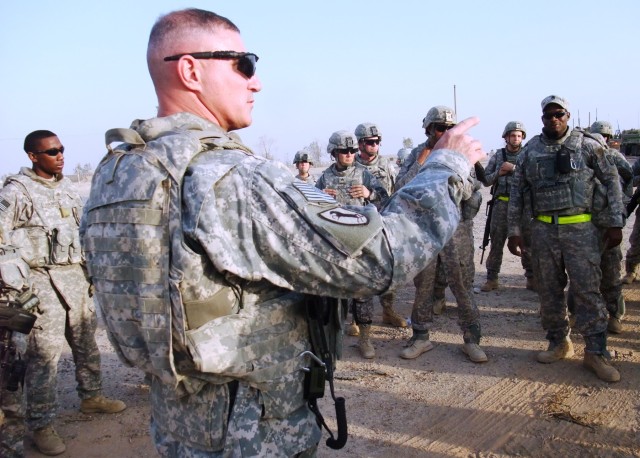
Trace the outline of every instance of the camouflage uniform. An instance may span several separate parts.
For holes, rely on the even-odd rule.
[[[637,269],[640,264],[640,206],[638,206],[635,211],[635,219],[633,228],[629,238],[629,247],[626,253],[625,266],[626,275],[624,281],[625,283],[630,284],[639,277]],[[633,186],[637,188],[640,186],[640,160],[636,160],[632,166],[633,178]]]
[[[316,187],[321,190],[328,188],[337,190],[338,193],[336,199],[340,203],[344,205],[362,206],[368,203],[374,203],[378,209],[386,202],[389,196],[385,188],[367,168],[356,162],[353,166],[343,171],[337,170],[335,163],[326,169],[319,178],[316,183]],[[373,317],[374,301],[372,296],[368,298],[355,298],[352,303],[354,319],[358,325],[362,324],[367,325],[372,323]],[[364,185],[371,193],[370,197],[366,200],[361,198],[352,198],[348,191],[350,187],[359,184]]]
[[[502,265],[504,246],[507,239],[507,218],[509,203],[509,195],[513,172],[500,176],[499,172],[505,157],[507,162],[515,164],[521,149],[513,154],[505,148],[501,148],[491,157],[485,169],[485,186],[495,186],[492,196],[493,200],[490,227],[490,251],[486,261],[487,275],[487,280],[497,280]],[[530,215],[524,215],[522,223],[522,235],[525,246],[530,247],[530,236],[529,225]],[[522,267],[525,271],[525,277],[529,278],[533,277],[530,254],[526,252],[521,258]]]
[[[315,177],[311,174],[309,173],[307,177],[303,177],[299,174],[298,174],[294,177],[309,184],[315,186],[315,185],[317,181]]]
[[[510,197],[508,219],[509,237],[521,235],[523,213],[531,211],[534,218],[531,224],[531,246],[534,274],[540,286],[538,292],[541,304],[542,325],[551,349],[565,341],[570,331],[564,292],[568,278],[580,288],[573,288],[576,319],[575,326],[585,339],[587,353],[606,355],[607,314],[604,301],[600,293],[601,273],[600,269],[601,235],[595,222],[604,227],[623,227],[623,215],[621,190],[615,165],[600,143],[569,127],[561,138],[554,140],[541,133],[530,140],[518,157]],[[565,161],[571,165],[561,174],[560,154],[571,156]],[[557,217],[567,218],[564,223]]]
[[[52,424],[56,414],[56,395],[57,365],[66,339],[71,349],[76,368],[77,391],[82,400],[101,395],[100,356],[95,339],[96,317],[93,301],[89,296],[89,284],[85,276],[78,229],[82,208],[81,200],[70,181],[59,175],[56,180],[45,180],[28,168],[22,168],[19,174],[8,177],[0,193],[0,222],[11,244],[19,248],[23,258],[31,268],[31,279],[40,303],[34,313],[38,316],[38,325],[29,335],[26,356],[28,367],[26,377],[27,411],[27,424],[33,431]]]
[[[171,238],[159,243],[169,251],[170,268],[171,320],[148,322],[162,327],[164,339],[146,339],[150,353],[140,353],[138,360],[125,356],[137,354],[136,342],[117,340],[125,360],[154,372],[151,394],[152,412],[152,436],[162,456],[291,456],[314,448],[322,436],[315,418],[304,402],[300,367],[310,363],[297,355],[310,347],[306,321],[299,311],[300,298],[291,291],[330,297],[374,296],[403,285],[428,263],[452,235],[458,220],[457,201],[470,164],[463,156],[449,151],[435,151],[421,174],[386,206],[381,216],[371,207],[341,208],[334,199],[293,178],[286,167],[254,156],[239,140],[208,121],[186,113],[179,114],[135,123],[132,127],[145,143],[125,146],[105,158],[96,171],[83,225],[90,274],[95,268],[96,297],[103,308],[110,305],[105,299],[111,292],[131,290],[135,300],[137,288],[148,288],[138,281],[108,280],[107,270],[99,265],[127,259],[125,251],[130,241],[120,237],[117,225],[100,222],[102,215],[125,213],[136,207],[136,201],[122,198],[142,190],[133,185],[149,180],[130,165],[145,158],[160,157],[183,185],[169,188],[177,195],[168,225]],[[123,318],[138,309],[125,303],[109,311],[108,326],[116,340],[133,332]],[[184,315],[189,303],[200,307],[203,312],[229,301],[230,308],[215,319],[194,325]],[[266,326],[264,319],[274,320],[265,332],[242,332],[241,328],[221,336],[213,330],[245,323]],[[251,344],[235,366],[223,368],[221,362],[248,338]],[[267,344],[272,336],[281,342],[257,359],[253,352]],[[100,253],[102,241],[114,244],[120,251]],[[359,215],[345,224],[339,224],[344,210]],[[154,257],[145,274],[153,277],[159,267]],[[204,348],[193,344],[199,337],[204,338]],[[254,371],[262,374],[264,380],[256,382]],[[156,188],[150,187],[145,192],[154,197]],[[164,382],[159,376],[173,372]],[[163,287],[154,292],[162,298]],[[295,364],[284,366],[290,357]],[[188,198],[180,199],[181,189]],[[270,310],[283,311],[269,316]],[[165,184],[163,174],[157,180]]]
[[[306,151],[298,151],[294,157],[293,164],[297,166],[297,162],[308,162],[311,167],[314,164]],[[317,180],[309,171],[308,174],[305,178],[299,172],[296,176],[296,178],[307,183],[314,186]]]

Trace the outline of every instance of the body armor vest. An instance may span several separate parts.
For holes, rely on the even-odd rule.
[[[322,177],[325,188],[333,189],[337,190],[336,201],[344,205],[349,205],[364,206],[364,198],[352,198],[349,193],[349,189],[355,185],[364,185],[364,172],[367,168],[357,163],[352,166],[342,171],[337,171],[335,163],[323,172]]]

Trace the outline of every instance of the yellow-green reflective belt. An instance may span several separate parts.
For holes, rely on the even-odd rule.
[[[557,224],[571,224],[582,223],[591,221],[591,214],[577,214],[579,215],[563,216],[558,216],[555,222]],[[550,215],[539,215],[535,218],[542,222],[549,223],[554,223],[554,217]]]
[[[498,200],[508,202],[509,200],[509,196],[497,196]]]

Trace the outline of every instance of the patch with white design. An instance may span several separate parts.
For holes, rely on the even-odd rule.
[[[367,225],[369,222],[369,218],[365,215],[346,208],[338,207],[319,213],[319,215],[323,219],[342,225],[354,226]]]
[[[325,193],[314,186],[300,180],[296,179],[293,183],[294,187],[303,194],[304,198],[309,202],[320,203],[336,203],[335,199],[331,196]]]
[[[0,199],[0,211],[4,212],[5,211],[10,207],[10,203],[7,201],[3,199]]]

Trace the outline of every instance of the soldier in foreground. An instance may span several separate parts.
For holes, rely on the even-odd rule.
[[[479,143],[465,134],[478,120],[468,119],[443,136],[420,174],[387,204],[380,214],[372,207],[350,207],[346,221],[342,221],[344,210],[333,198],[293,178],[287,167],[256,157],[232,131],[250,126],[255,94],[263,88],[255,73],[257,56],[246,51],[237,27],[227,19],[205,10],[189,9],[162,15],[151,30],[147,55],[150,73],[158,96],[158,118],[134,122],[131,129],[110,130],[107,142],[122,141],[98,166],[83,220],[83,239],[88,251],[88,267],[113,340],[124,360],[150,373],[152,438],[161,456],[313,456],[322,433],[304,397],[304,368],[310,367],[312,347],[304,308],[308,301],[301,294],[337,297],[371,297],[401,286],[423,269],[452,235],[460,219],[457,205],[470,165],[485,156]]]
[[[540,300],[542,325],[549,343],[548,349],[537,354],[537,360],[542,363],[552,363],[573,356],[574,350],[569,336],[570,330],[564,291],[568,277],[572,284],[580,286],[572,289],[576,317],[575,328],[585,339],[584,367],[594,372],[603,381],[618,382],[621,374],[609,362],[610,357],[607,348],[607,315],[606,306],[599,289],[601,281],[600,254],[603,249],[610,249],[620,244],[622,238],[623,214],[622,195],[616,167],[602,145],[582,132],[568,127],[570,116],[568,101],[556,95],[550,95],[542,101],[542,133],[531,139],[519,155],[510,195],[508,218],[509,228],[509,250],[519,257],[526,249],[522,239],[522,218],[527,202],[531,202],[533,219],[531,225],[531,253],[535,278],[540,286],[537,290]],[[594,223],[595,218],[604,230],[600,231]]]
[[[299,173],[295,176],[300,180],[308,183],[311,185],[315,185],[316,181],[315,177],[312,176],[309,171],[313,163],[308,152],[304,151],[299,151],[295,154],[293,162]]]
[[[516,166],[516,160],[522,148],[522,143],[526,136],[526,130],[524,124],[518,121],[509,121],[505,127],[502,136],[506,144],[504,148],[500,148],[490,159],[484,171],[485,177],[484,186],[491,186],[492,193],[490,229],[490,251],[486,261],[487,275],[486,283],[481,287],[481,291],[486,292],[497,289],[499,285],[498,278],[502,263],[504,246],[507,240],[507,213],[509,202],[509,195],[512,179]],[[526,283],[526,289],[535,290],[530,256],[526,250],[522,257],[522,266],[525,271]],[[523,231],[522,236],[525,246],[529,246],[530,240],[527,221],[523,221],[522,227]]]
[[[461,207],[461,221],[453,237],[445,246],[438,256],[439,261],[435,259],[414,278],[416,293],[411,318],[413,335],[399,356],[405,359],[413,359],[434,348],[429,338],[428,323],[432,322],[436,304],[444,304],[444,286],[437,291],[438,269],[444,269],[446,281],[454,294],[458,305],[458,323],[463,333],[463,344],[461,348],[471,361],[478,363],[485,362],[489,359],[479,345],[481,337],[479,314],[473,291],[473,281],[475,270],[473,259],[473,219],[481,206],[480,185],[473,174],[465,181]],[[437,106],[430,109],[423,121],[423,127],[428,138],[426,142],[417,146],[406,160],[397,178],[397,185],[399,189],[404,186],[417,174],[420,168],[431,154],[435,145],[446,131],[454,127],[456,123],[456,114],[451,108],[444,106]]]
[[[80,410],[85,413],[118,413],[127,407],[122,401],[105,398],[102,394],[100,355],[95,339],[97,321],[93,302],[89,295],[90,286],[83,270],[84,259],[78,232],[82,206],[82,201],[70,181],[63,176],[64,148],[56,134],[47,130],[36,130],[25,137],[24,148],[32,164],[31,168],[23,167],[18,174],[9,176],[0,192],[0,224],[9,243],[19,249],[22,257],[30,267],[33,286],[40,300],[37,311],[38,327],[29,334],[26,356],[28,367],[26,375],[26,422],[33,435],[34,442],[40,452],[47,455],[56,455],[65,452],[65,444],[53,427],[57,408],[56,393],[57,367],[65,340],[70,346],[76,368],[77,391],[81,400]]]
[[[315,186],[333,197],[339,204],[362,206],[369,203],[375,204],[377,210],[387,201],[389,196],[385,188],[369,170],[356,161],[357,147],[357,138],[348,131],[337,131],[330,136],[326,152],[336,161],[323,172]],[[356,297],[351,300],[351,305],[353,320],[347,330],[348,335],[359,336],[358,347],[362,357],[366,359],[371,359],[375,357],[375,348],[371,340],[371,326],[373,319],[374,297]],[[345,209],[341,224],[348,224],[349,219],[357,222],[353,215],[348,217]]]
[[[395,191],[395,176],[397,172],[394,167],[391,161],[385,158],[380,155],[380,145],[382,142],[382,133],[376,124],[366,122],[359,124],[356,128],[354,133],[358,141],[358,153],[355,161],[365,167],[378,181],[385,189],[389,196]],[[383,310],[382,319],[383,323],[402,328],[407,327],[407,321],[394,310],[395,294],[394,292],[379,297]],[[383,201],[373,202],[379,211],[382,207]]]

